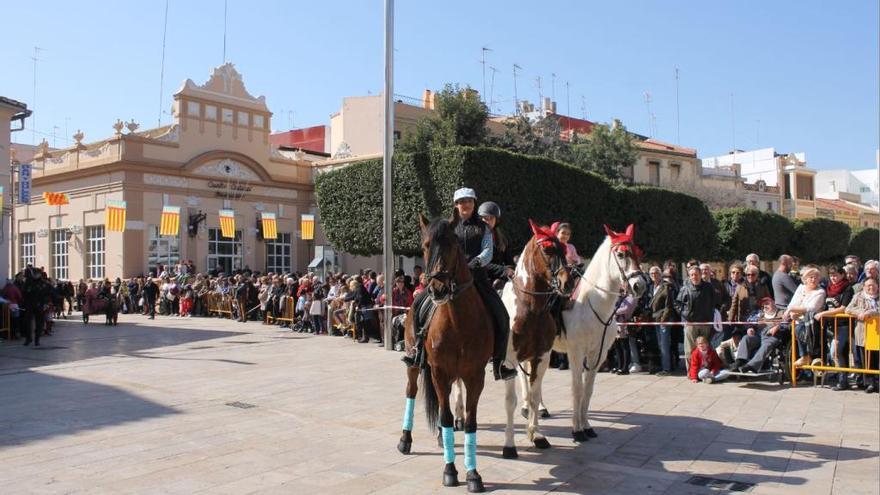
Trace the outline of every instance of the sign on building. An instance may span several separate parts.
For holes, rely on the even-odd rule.
[[[19,167],[19,196],[18,201],[22,204],[29,204],[31,196],[32,172],[32,164],[21,164]]]

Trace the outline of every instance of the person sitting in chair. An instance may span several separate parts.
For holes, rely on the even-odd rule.
[[[730,367],[741,372],[760,372],[767,358],[772,350],[784,342],[789,330],[788,324],[781,323],[783,312],[777,309],[773,298],[768,296],[760,300],[762,310],[754,326],[750,326],[740,340],[736,353],[736,362]]]
[[[486,267],[492,260],[494,249],[494,238],[492,230],[476,213],[476,192],[470,188],[461,188],[455,191],[453,200],[460,219],[454,228],[472,274],[473,283],[492,317],[494,334],[493,372],[496,380],[509,380],[516,376],[516,370],[503,366],[506,357],[509,329],[509,316],[500,297],[492,287],[486,272]],[[417,328],[415,332],[414,354],[407,354],[401,359],[409,366],[421,366],[422,341],[424,330]],[[419,309],[428,299],[428,291],[421,293],[413,305],[413,311],[418,315]],[[432,266],[425,269],[430,271]]]

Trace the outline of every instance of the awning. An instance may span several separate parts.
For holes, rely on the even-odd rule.
[[[321,266],[324,260],[322,256],[319,256],[315,258],[309,263],[308,268],[316,268],[320,266]]]

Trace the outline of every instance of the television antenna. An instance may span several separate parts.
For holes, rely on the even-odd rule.
[[[653,138],[653,115],[651,111],[651,107],[652,97],[650,91],[644,91],[644,99],[646,106],[649,128],[648,126],[649,136]]]
[[[482,97],[484,104],[486,101],[486,53],[494,50],[485,46],[481,47],[481,55],[482,77],[482,87],[483,91],[482,93]]]
[[[489,101],[490,113],[495,102],[494,97],[494,88],[495,74],[500,71],[496,68],[491,66],[489,68],[491,72],[491,79],[489,97]]]
[[[518,115],[520,110],[519,105],[517,91],[517,69],[522,70],[522,67],[515,63],[513,65],[513,73],[514,91],[515,111],[515,115]]]

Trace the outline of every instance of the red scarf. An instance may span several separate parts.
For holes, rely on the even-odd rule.
[[[832,298],[836,297],[842,293],[845,289],[849,287],[849,282],[847,278],[843,277],[838,283],[829,283],[827,288],[826,295],[827,297]]]

